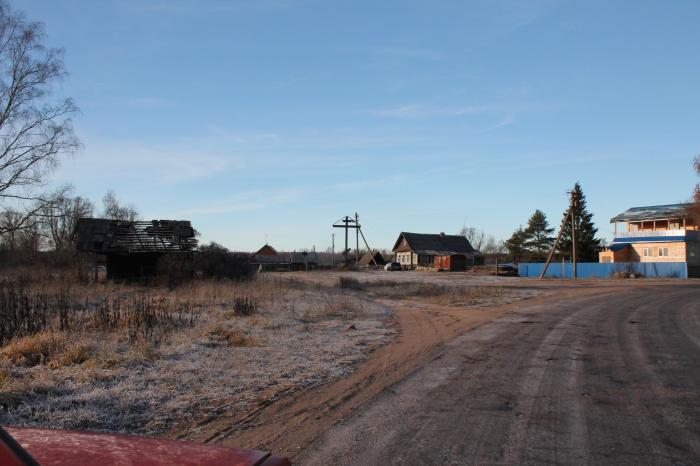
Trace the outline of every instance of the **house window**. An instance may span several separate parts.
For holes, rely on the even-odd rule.
[[[643,248],[643,256],[646,257],[650,257],[651,255],[651,249],[649,248]]]
[[[434,261],[434,256],[426,255],[419,255],[418,258],[419,263],[422,265],[428,266],[433,265]]]
[[[658,249],[658,253],[659,257],[665,257],[669,256],[669,251],[668,247],[663,247]]]

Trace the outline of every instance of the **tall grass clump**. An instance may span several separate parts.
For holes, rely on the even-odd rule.
[[[0,287],[0,346],[4,346],[15,340],[46,332],[112,331],[125,333],[130,340],[141,338],[148,340],[156,340],[168,332],[176,329],[194,326],[200,312],[190,301],[143,293],[110,296],[91,302],[79,293],[69,288],[61,288],[58,292],[48,293],[16,282],[2,281]]]
[[[124,331],[132,341],[141,337],[147,340],[159,339],[163,335],[169,331],[186,327],[193,327],[200,313],[198,309],[189,302],[173,301],[161,296],[152,296],[143,294],[124,296],[111,296],[105,298],[89,312],[89,321],[94,329],[105,331]]]

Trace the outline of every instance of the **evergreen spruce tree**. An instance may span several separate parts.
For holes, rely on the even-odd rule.
[[[508,251],[508,255],[510,259],[517,263],[521,262],[526,251],[525,248],[525,233],[521,225],[512,235],[510,238],[503,243]]]
[[[576,220],[576,249],[578,262],[598,262],[598,252],[601,247],[601,239],[595,237],[598,231],[592,221],[592,215],[587,209],[586,199],[579,183],[577,181],[571,194],[574,204],[574,217]],[[567,257],[571,257],[572,251],[571,219],[568,219],[564,224],[558,248],[560,256]],[[568,212],[568,208],[564,215],[565,217]]]
[[[534,261],[542,261],[546,260],[547,255],[554,241],[552,234],[555,229],[550,227],[544,213],[538,209],[533,214],[528,221],[528,225],[524,232],[525,238],[524,244],[528,252],[529,260]]]

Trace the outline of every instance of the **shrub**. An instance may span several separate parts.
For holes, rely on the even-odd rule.
[[[126,330],[129,340],[135,340],[142,336],[146,340],[158,339],[165,331],[186,327],[192,327],[199,316],[199,311],[195,309],[193,305],[187,302],[177,302],[161,297],[155,297],[142,294],[134,296],[105,298],[94,310],[90,316],[93,327],[103,331],[116,330]]]
[[[205,278],[223,279],[244,280],[251,279],[255,272],[254,267],[250,264],[248,255],[241,253],[235,253],[222,246],[215,243],[201,246],[195,256],[195,270]]]
[[[338,280],[338,287],[342,289],[347,289],[360,290],[363,288],[363,284],[360,281],[353,277],[341,276]]]
[[[2,317],[0,321],[0,345],[4,345],[14,338],[34,334],[47,328],[50,318],[50,309],[47,296],[40,294],[33,294],[21,285],[10,282],[0,282],[0,313]]]
[[[157,263],[156,270],[157,282],[172,289],[179,286],[192,279],[194,275],[193,268],[193,258],[191,254],[187,253],[167,253],[160,257]]]
[[[258,303],[252,299],[245,297],[236,297],[234,300],[234,315],[239,316],[250,316],[257,313],[258,309]]]

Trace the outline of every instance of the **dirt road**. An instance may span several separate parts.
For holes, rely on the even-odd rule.
[[[583,296],[541,304],[526,304],[453,340],[441,349],[434,360],[385,390],[351,416],[331,427],[295,458],[297,464],[325,465],[448,464],[606,464],[625,465],[658,464],[700,464],[700,286],[696,285],[641,285],[620,289],[600,290],[603,295]]]

